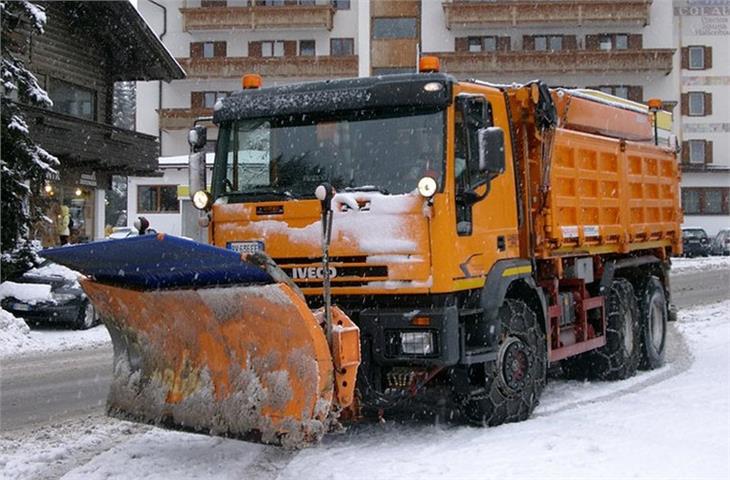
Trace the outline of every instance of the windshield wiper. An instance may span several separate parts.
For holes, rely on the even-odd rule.
[[[347,187],[343,190],[346,192],[377,192],[381,193],[385,195],[389,195],[390,193],[388,190],[382,187],[371,185],[366,186],[352,187]]]
[[[292,199],[296,198],[295,195],[288,191],[273,189],[261,189],[259,190],[253,190],[240,192],[236,191],[226,193],[227,196],[274,196],[288,198]]]

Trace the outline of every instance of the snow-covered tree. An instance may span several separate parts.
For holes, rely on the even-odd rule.
[[[136,82],[130,81],[126,82],[117,82],[114,84],[113,107],[113,125],[117,127],[129,130],[135,130],[136,94]]]
[[[21,59],[27,23],[29,29],[39,34],[43,34],[46,16],[43,8],[28,1],[4,1],[0,3],[1,26],[2,76],[1,142],[0,168],[1,172],[1,237],[0,241],[2,278],[7,278],[30,265],[34,257],[29,237],[32,224],[43,220],[43,214],[35,199],[39,197],[48,175],[55,175],[58,160],[36,144],[30,137],[29,130],[16,101],[47,108],[52,106],[52,102],[45,92],[39,85],[35,76],[26,69]]]

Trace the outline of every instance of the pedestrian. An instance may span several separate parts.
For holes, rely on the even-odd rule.
[[[70,229],[70,210],[68,206],[62,205],[59,212],[57,216],[57,230],[59,237],[61,245],[65,245],[69,243]]]

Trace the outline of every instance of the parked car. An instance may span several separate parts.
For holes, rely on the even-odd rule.
[[[699,256],[708,256],[710,251],[710,240],[705,230],[701,228],[693,227],[688,227],[686,228],[682,228],[683,236],[683,248],[684,256],[690,257]]]
[[[2,286],[4,293],[0,302],[3,309],[18,317],[25,319],[29,324],[68,324],[77,329],[88,329],[98,324],[100,320],[93,306],[81,288],[78,282],[78,273],[50,261],[45,260],[39,267],[31,269],[11,282],[4,282]]]
[[[730,228],[720,230],[713,241],[709,252],[713,255],[721,255],[725,256],[730,255]]]

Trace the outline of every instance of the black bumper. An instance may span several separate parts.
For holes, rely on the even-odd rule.
[[[3,309],[13,314],[14,316],[22,318],[27,321],[35,323],[65,323],[74,322],[78,319],[81,306],[79,302],[72,302],[60,305],[54,305],[42,304],[30,305],[15,301],[3,302]]]

